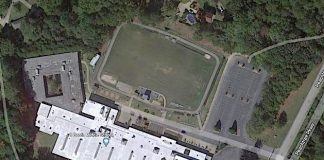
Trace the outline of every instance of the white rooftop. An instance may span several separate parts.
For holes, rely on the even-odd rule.
[[[174,140],[164,137],[157,137],[132,128],[127,129],[114,124],[118,111],[98,103],[87,100],[83,108],[82,112],[95,117],[94,120],[80,115],[57,107],[44,104],[41,104],[37,113],[36,126],[40,128],[40,131],[50,134],[56,133],[59,135],[53,150],[53,153],[69,159],[78,160],[159,160],[164,158],[167,160],[187,160],[182,156],[174,153],[180,153],[199,160],[205,160],[206,154],[199,152],[177,144]],[[109,143],[105,144],[103,141],[104,138],[109,139]],[[90,134],[91,132],[95,134]]]

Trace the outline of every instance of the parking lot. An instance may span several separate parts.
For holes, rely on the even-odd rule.
[[[246,57],[236,56],[232,56],[228,61],[228,63],[226,67],[218,89],[208,117],[206,125],[204,129],[210,132],[216,132],[214,127],[219,119],[221,122],[221,130],[218,134],[240,141],[248,143],[248,136],[246,132],[245,125],[249,120],[251,116],[255,104],[260,98],[263,84],[266,79],[266,72],[262,69],[258,68],[254,68],[251,64],[248,64]],[[237,122],[237,135],[233,135],[228,131],[232,126],[235,119]]]

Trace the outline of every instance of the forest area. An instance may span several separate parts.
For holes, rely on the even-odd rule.
[[[13,117],[19,117],[19,107],[28,101],[24,99],[24,88],[22,82],[22,72],[21,67],[22,59],[27,58],[73,51],[79,51],[83,59],[89,59],[97,52],[116,26],[123,22],[130,21],[137,17],[144,23],[149,24],[159,23],[168,20],[176,21],[176,8],[180,0],[94,0],[90,3],[86,0],[38,0],[21,21],[20,29],[15,29],[9,24],[0,29],[0,57],[4,72],[4,79],[7,104],[10,106],[9,110],[11,125],[19,154],[26,154],[28,144],[32,142],[33,136],[26,133],[19,124],[19,120]],[[223,48],[227,53],[238,52],[245,54],[250,54],[263,48],[284,40],[317,35],[324,33],[324,0],[299,0],[295,1],[283,0],[252,0],[238,1],[230,0],[226,3],[223,21],[215,21],[211,24],[205,23],[200,23],[193,27],[196,40],[207,39],[217,46]],[[261,103],[257,104],[256,110],[249,125],[249,132],[255,134],[280,123],[277,117],[280,106],[288,96],[290,92],[297,89],[315,65],[323,60],[324,40],[316,40],[283,46],[269,51],[257,57],[252,62],[256,65],[262,65],[269,73],[270,77],[264,89]],[[12,153],[4,126],[4,122],[0,121],[1,130],[0,143],[0,159],[7,157],[12,157]],[[319,150],[323,148],[315,137],[309,149],[304,151],[310,156],[315,156],[321,152],[313,153],[313,148]],[[0,1],[0,9],[10,6],[10,1]],[[317,138],[324,139],[320,132],[316,132]],[[316,128],[323,128],[323,123]]]

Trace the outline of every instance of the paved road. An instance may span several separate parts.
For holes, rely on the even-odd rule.
[[[19,157],[17,151],[15,147],[14,140],[13,141],[11,130],[9,124],[8,116],[7,112],[6,101],[4,87],[2,72],[2,65],[0,62],[0,77],[1,89],[2,103],[4,116],[6,128],[10,143],[16,160],[19,160]]]
[[[318,86],[318,81],[322,82],[323,78],[322,72],[323,74],[324,72],[324,64],[323,64],[321,69],[317,76],[317,77],[313,85],[305,99],[293,123],[280,148],[276,158],[278,160],[284,160],[287,155],[291,146],[299,131],[306,117],[308,112],[316,97],[323,83],[320,83]]]
[[[25,5],[28,9],[32,9],[31,8],[32,5],[25,0],[13,0],[13,2],[20,2]]]
[[[5,18],[0,19],[0,24],[3,26],[5,26],[5,24],[9,23],[11,12],[12,8],[15,3],[20,2],[25,5],[28,9],[32,9],[31,8],[32,5],[30,4],[25,0],[12,0],[12,3],[11,3],[6,15]]]
[[[180,133],[182,130],[186,130],[186,135],[208,142],[212,144],[216,144],[219,142],[226,143],[232,146],[234,146],[241,149],[245,149],[263,156],[266,157],[271,157],[272,153],[273,152],[262,149],[257,148],[252,145],[250,145],[228,138],[224,137],[205,131],[192,127],[186,125],[180,124],[176,122],[165,119],[162,119],[156,116],[143,112],[140,113],[143,117],[146,117],[153,122],[165,127],[176,131]],[[120,109],[124,112],[131,113],[131,112],[135,113],[139,113],[140,112],[139,111],[130,107],[122,105],[123,104],[119,104],[122,108]]]
[[[319,103],[310,120],[305,130],[296,147],[292,155],[291,160],[298,160],[307,144],[312,135],[314,130],[315,130],[316,126],[320,120],[324,111],[324,96],[323,94]]]
[[[253,57],[258,55],[262,53],[277,47],[282,46],[287,44],[299,42],[306,41],[314,40],[324,38],[324,34],[319,35],[310,37],[307,37],[295,39],[287,40],[276,44],[265,48],[256,52],[252,53],[249,57],[248,61],[251,62],[251,61]]]

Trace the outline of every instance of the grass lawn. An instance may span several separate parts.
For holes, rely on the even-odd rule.
[[[50,97],[63,95],[62,87],[61,76],[60,74],[53,74],[55,75],[50,75],[42,77],[44,78],[44,82],[45,90],[46,97]]]
[[[46,147],[50,149],[51,152],[54,146],[58,136],[57,134],[49,135],[45,133],[41,132],[38,132],[36,135],[36,137],[34,143],[34,157],[38,157],[38,149],[44,147]]]
[[[206,103],[202,106],[200,110],[200,114],[199,114],[202,124],[202,126],[205,122],[209,111],[212,104],[212,102],[216,93],[220,79],[222,75],[222,74],[227,62],[227,59],[220,59],[221,68],[218,71],[217,76],[214,81],[208,97]]]
[[[104,74],[112,76],[119,81],[126,83],[134,87],[142,86],[153,90],[162,94],[166,97],[167,107],[177,108],[172,103],[181,105],[183,109],[194,110],[198,107],[205,93],[208,82],[212,79],[212,73],[216,65],[216,61],[214,58],[206,59],[203,54],[188,47],[177,43],[174,43],[170,40],[166,39],[164,35],[158,34],[131,24],[123,26],[117,37],[102,74]]]
[[[258,135],[250,135],[254,138],[263,140],[263,143],[269,146],[275,147],[279,147],[283,141],[291,126],[299,110],[313,83],[316,78],[317,74],[320,70],[322,63],[318,65],[309,73],[309,74],[307,78],[303,83],[300,88],[295,91],[292,92],[286,100],[284,104],[281,108],[281,110],[285,110],[287,114],[287,118],[288,120],[286,125],[281,128],[275,126],[273,129],[269,128],[264,131]],[[276,137],[274,136],[277,135]]]
[[[15,4],[12,9],[10,17],[10,20],[14,20],[20,18],[24,16],[28,13],[29,9],[24,5],[21,3],[19,2]]]
[[[199,127],[198,120],[196,116],[194,115],[188,115],[184,113],[180,113],[176,112],[168,111],[166,115],[166,119],[167,119],[180,123],[191,126],[196,128]]]
[[[147,113],[161,117],[162,116],[162,112],[159,110],[153,107],[148,104],[142,102],[135,99],[133,99],[131,105],[131,107]]]

